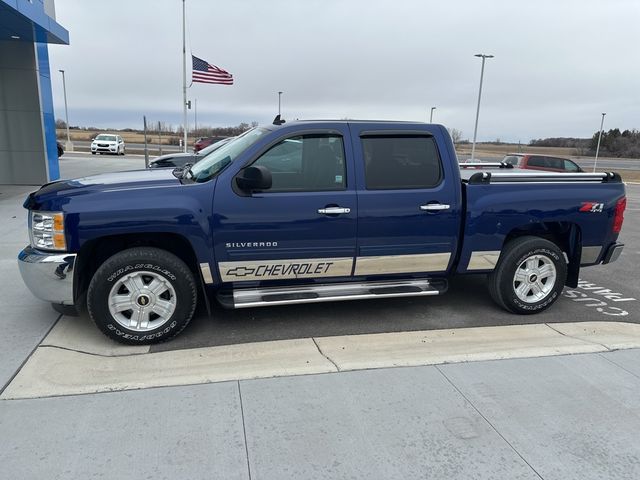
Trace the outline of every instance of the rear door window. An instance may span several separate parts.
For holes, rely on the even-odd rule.
[[[532,156],[528,159],[527,164],[529,166],[536,167],[547,168],[547,165],[545,157],[541,156]]]
[[[440,158],[433,137],[425,136],[373,136],[361,138],[365,163],[365,181],[367,190],[406,189],[417,189],[432,188],[439,184],[442,179],[442,170]]]

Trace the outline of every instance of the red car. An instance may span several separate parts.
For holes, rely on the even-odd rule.
[[[195,141],[193,149],[194,153],[197,153],[204,148],[210,145],[226,138],[221,136],[217,136],[213,137],[202,137]]]
[[[554,172],[565,172],[570,173],[583,172],[581,167],[571,160],[563,158],[534,154],[510,153],[505,156],[502,161],[512,165],[517,168],[540,170]]]

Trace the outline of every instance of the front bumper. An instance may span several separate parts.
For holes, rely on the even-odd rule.
[[[111,146],[96,146],[92,145],[91,147],[91,151],[94,152],[99,152],[114,153],[118,151],[118,147],[115,145]]]
[[[45,252],[28,246],[18,254],[19,269],[24,282],[32,293],[39,299],[57,304],[74,305],[74,287],[76,254]]]

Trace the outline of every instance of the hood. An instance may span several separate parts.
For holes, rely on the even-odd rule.
[[[180,185],[180,181],[172,174],[172,170],[159,169],[149,170],[138,170],[100,174],[80,178],[58,181],[43,185],[39,190],[30,194],[24,204],[24,208],[41,209],[43,205],[51,202],[56,203],[66,203],[54,201],[61,200],[66,197],[105,192],[125,192],[135,190],[157,188]]]

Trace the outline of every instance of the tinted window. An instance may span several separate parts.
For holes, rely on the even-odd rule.
[[[272,172],[272,186],[270,191],[311,191],[344,190],[346,186],[346,175],[344,151],[342,137],[335,135],[306,135],[285,139],[271,148],[256,161],[254,165],[267,167]]]
[[[397,189],[428,188],[436,186],[441,180],[442,174],[440,160],[434,139],[430,137],[373,136],[362,138],[362,143],[365,160],[366,189]]]
[[[564,168],[564,164],[563,159],[551,157],[546,157],[547,163],[548,168],[551,168],[559,170],[563,170]]]
[[[539,156],[531,156],[528,160],[527,165],[529,166],[533,166],[538,167],[547,168],[547,164],[545,160],[545,157]]]
[[[580,169],[578,165],[571,161],[566,159],[564,159],[564,170],[572,172],[576,172],[580,171]]]

